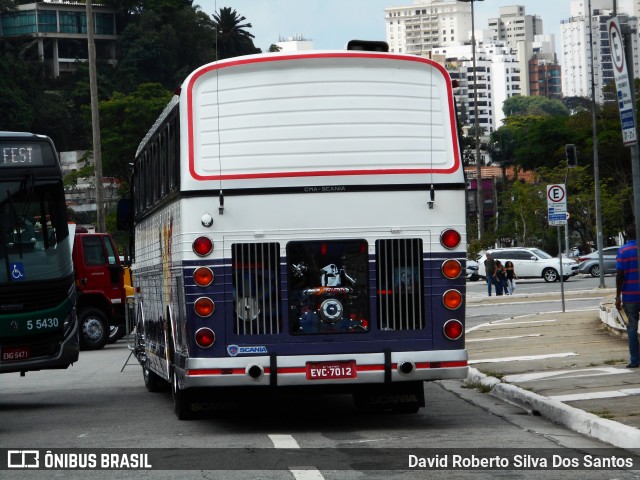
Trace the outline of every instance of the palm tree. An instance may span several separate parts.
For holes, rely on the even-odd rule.
[[[254,35],[245,30],[252,27],[252,23],[243,23],[247,18],[240,15],[235,10],[230,7],[222,7],[219,12],[213,15],[216,32],[216,38],[217,58],[221,59],[262,52],[253,43]]]

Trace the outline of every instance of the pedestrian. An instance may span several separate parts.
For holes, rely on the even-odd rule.
[[[640,287],[639,280],[637,246],[635,225],[631,224],[626,229],[626,233],[627,243],[619,249],[616,259],[616,292],[615,305],[617,309],[622,308],[628,317],[627,331],[630,359],[630,363],[625,367],[630,368],[638,368],[640,364],[640,347],[638,339],[638,324],[640,308]]]
[[[492,288],[492,284],[494,281],[495,265],[495,261],[492,257],[491,253],[487,252],[486,254],[486,258],[484,262],[486,278],[488,290],[488,296],[491,296]],[[497,295],[497,290],[496,293]]]
[[[505,273],[506,280],[506,284],[508,295],[512,295],[514,290],[515,290],[516,284],[517,275],[516,275],[512,261],[506,261],[504,269]]]
[[[500,260],[496,260],[495,262],[494,279],[494,283],[496,291],[496,295],[499,296],[503,295],[504,291],[505,281],[504,272],[504,268]]]

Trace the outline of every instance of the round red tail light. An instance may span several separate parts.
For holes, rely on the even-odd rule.
[[[199,286],[204,287],[209,286],[213,282],[214,276],[213,272],[207,267],[200,267],[195,270],[193,275],[195,283]]]
[[[201,256],[205,256],[211,253],[213,249],[213,243],[208,237],[202,236],[195,239],[193,243],[193,250],[197,255]]]
[[[446,278],[453,279],[457,278],[460,274],[462,270],[461,263],[457,260],[451,259],[446,261],[442,264],[441,269],[442,273]]]
[[[211,329],[207,328],[200,328],[195,334],[195,340],[197,345],[202,348],[209,348],[214,344],[215,340],[215,333]]]
[[[449,249],[453,249],[457,247],[461,241],[461,237],[460,233],[455,230],[451,229],[447,229],[442,232],[440,239],[441,243],[445,248]]]
[[[215,308],[215,304],[210,298],[206,297],[201,297],[196,300],[194,304],[194,309],[197,314],[201,317],[208,317],[214,312]]]
[[[443,295],[443,303],[445,307],[451,310],[457,309],[462,303],[462,294],[457,290],[452,289],[446,291]]]
[[[464,329],[462,324],[459,320],[451,319],[444,324],[443,328],[443,332],[446,337],[451,340],[456,340],[461,337],[464,332]]]

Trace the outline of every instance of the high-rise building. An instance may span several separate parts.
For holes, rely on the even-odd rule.
[[[527,47],[524,54],[529,58],[532,54],[532,45],[536,35],[543,35],[543,23],[541,18],[536,15],[525,15],[525,6],[514,5],[514,6],[499,7],[499,18],[490,18],[488,23],[489,31],[489,39],[492,41],[506,41],[510,47],[516,49],[520,42],[526,42]]]
[[[476,62],[477,78],[475,78],[478,95],[477,108],[474,99],[474,76],[471,45],[433,48],[433,59],[444,65],[450,75],[457,83],[458,87],[454,92],[463,129],[468,131],[473,128],[476,110],[478,114],[478,122],[482,136],[487,136],[501,126],[505,116],[502,107],[504,101],[509,97],[523,94],[521,87],[521,72],[519,60],[512,49],[503,40],[489,43],[479,42],[476,48]]]
[[[592,80],[591,75],[593,66],[593,82],[595,86],[595,98],[598,103],[602,103],[605,99],[605,87],[614,82],[614,76],[606,22],[613,16],[613,0],[591,0],[591,20],[588,12],[588,0],[574,0],[571,5],[571,17],[561,22],[561,30],[564,60],[564,65],[562,79],[562,90],[565,97],[577,96],[591,98],[591,90]],[[639,2],[635,0],[617,0],[617,15],[623,27],[628,25],[632,31],[638,27],[638,18],[634,15],[638,13]],[[638,35],[632,35],[633,67],[635,73],[639,72],[638,53]],[[589,28],[589,19],[591,23],[591,32]]]
[[[390,7],[385,9],[386,25],[386,36],[391,52],[414,54],[428,57],[432,48],[446,46],[461,45],[469,41],[471,34],[471,4],[454,0],[415,0],[413,6]]]
[[[561,100],[562,96],[561,75],[561,67],[556,63],[549,62],[543,59],[539,59],[535,53],[533,57],[529,62],[529,95],[534,96],[542,96],[552,99]]]

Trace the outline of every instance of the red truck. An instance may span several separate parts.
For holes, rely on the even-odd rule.
[[[126,294],[123,269],[116,246],[110,234],[106,233],[90,233],[82,227],[76,227],[72,255],[75,274],[76,297],[76,308],[79,324],[81,349],[86,350],[102,349],[109,340],[114,341],[123,336],[125,329],[125,310]]]

